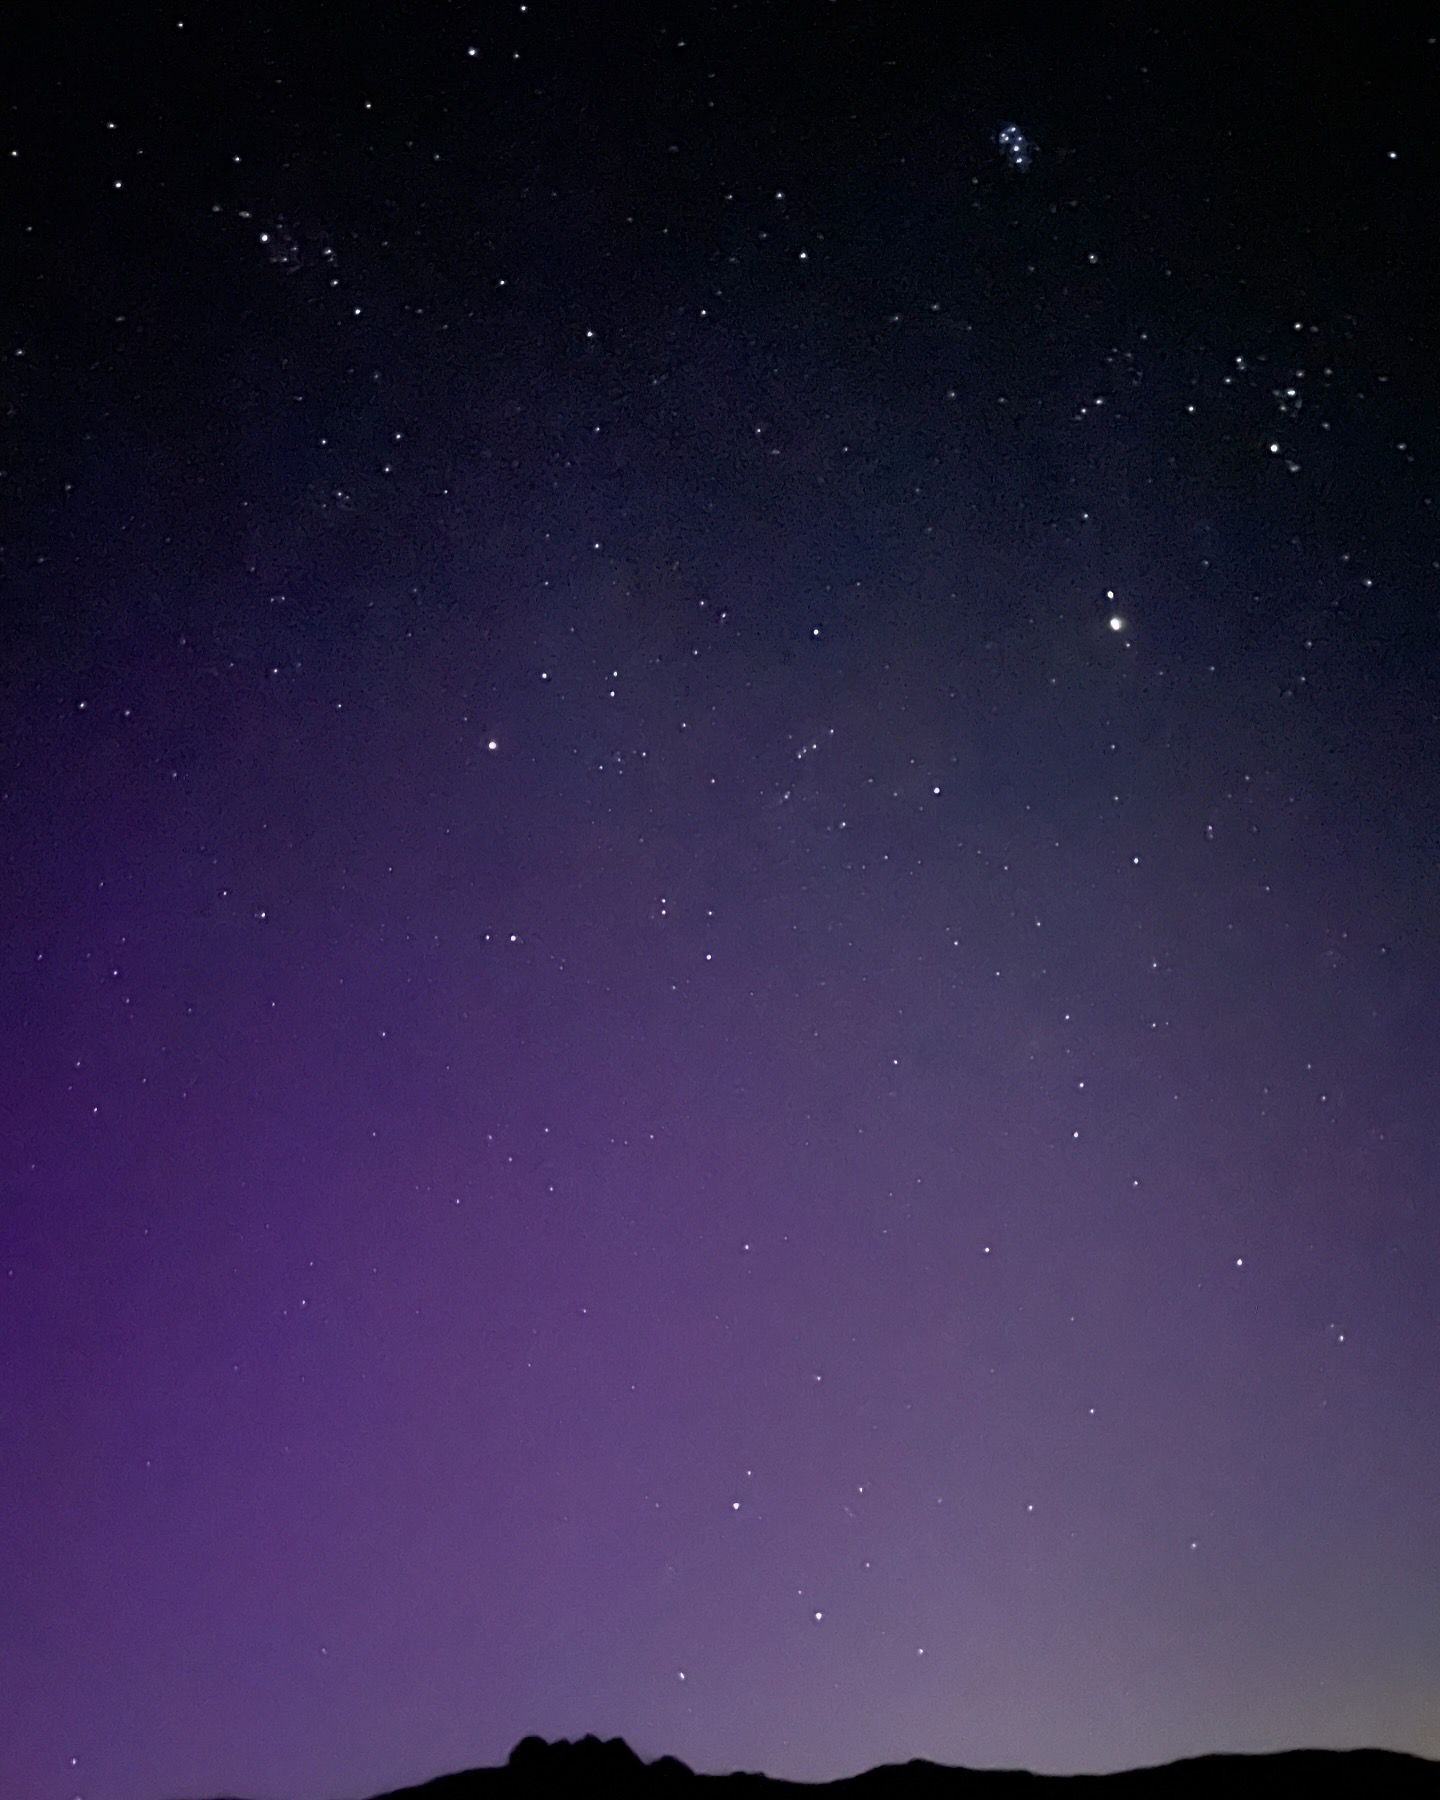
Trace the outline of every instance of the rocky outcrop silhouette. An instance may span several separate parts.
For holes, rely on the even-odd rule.
[[[1209,1755],[1158,1766],[1102,1775],[1038,1775],[1019,1770],[975,1770],[918,1760],[875,1768],[853,1776],[815,1784],[773,1779],[757,1773],[698,1774],[672,1756],[645,1763],[623,1739],[586,1736],[576,1741],[525,1737],[516,1744],[504,1766],[459,1772],[377,1796],[373,1800],[598,1800],[696,1795],[762,1800],[786,1794],[822,1795],[849,1800],[1012,1800],[1024,1796],[1059,1800],[1060,1791],[1092,1800],[1310,1800],[1440,1800],[1440,1762],[1384,1750],[1298,1750],[1256,1755]]]

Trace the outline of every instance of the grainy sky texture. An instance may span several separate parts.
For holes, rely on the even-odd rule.
[[[1440,1755],[1440,808],[1433,326],[1436,36],[1412,13],[1181,19],[1165,8],[531,4],[146,9],[40,25],[4,66],[0,1123],[0,1789],[28,1800],[159,1800],[185,1792],[328,1800],[504,1757],[520,1735],[623,1734],[643,1754],[818,1780],[898,1757],[1095,1771],[1206,1751],[1366,1743]]]

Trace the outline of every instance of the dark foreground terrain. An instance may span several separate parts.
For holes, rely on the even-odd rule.
[[[517,1744],[504,1767],[468,1770],[377,1796],[373,1800],[506,1800],[585,1795],[601,1799],[698,1794],[767,1797],[793,1793],[909,1800],[1010,1800],[1010,1796],[1077,1791],[1100,1800],[1167,1800],[1217,1796],[1219,1800],[1243,1800],[1249,1796],[1364,1796],[1379,1800],[1392,1796],[1425,1796],[1440,1800],[1440,1762],[1382,1750],[1298,1750],[1262,1755],[1216,1755],[1106,1775],[1046,1776],[1020,1771],[977,1771],[920,1761],[879,1767],[851,1777],[814,1785],[778,1780],[755,1774],[703,1775],[670,1756],[645,1764],[622,1739],[601,1740],[589,1735],[577,1742],[525,1738]]]

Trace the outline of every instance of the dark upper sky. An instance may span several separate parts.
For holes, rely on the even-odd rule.
[[[893,1758],[1099,1770],[1209,1750],[1371,1743],[1440,1755],[1440,1031],[1440,815],[1433,267],[1437,41],[1411,14],[1171,19],[1170,8],[568,5],[144,9],[39,23],[4,66],[0,497],[0,1056],[1,1788],[30,1800],[157,1800],[186,1791],[324,1800],[502,1758],[521,1734],[623,1733],[643,1754],[820,1779]]]

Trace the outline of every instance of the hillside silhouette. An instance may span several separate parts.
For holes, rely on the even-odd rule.
[[[881,1800],[1011,1800],[1012,1796],[1076,1791],[1100,1800],[1199,1800],[1203,1796],[1226,1800],[1279,1796],[1318,1800],[1354,1796],[1374,1800],[1414,1796],[1440,1800],[1440,1762],[1386,1750],[1299,1750],[1253,1755],[1208,1755],[1159,1766],[1101,1775],[1039,1775],[1020,1770],[974,1770],[915,1759],[823,1783],[802,1783],[743,1772],[720,1775],[697,1774],[672,1756],[645,1763],[622,1738],[602,1740],[589,1734],[577,1741],[548,1742],[532,1735],[518,1742],[504,1766],[462,1771],[374,1796],[371,1800],[522,1800],[595,1796],[597,1800],[627,1800],[629,1796],[712,1795],[761,1796],[821,1793]]]

